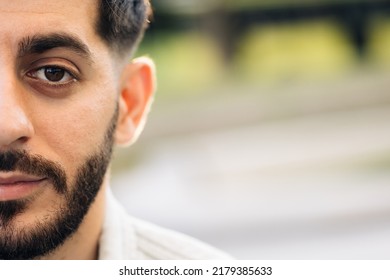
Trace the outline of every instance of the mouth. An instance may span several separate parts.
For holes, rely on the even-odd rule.
[[[14,172],[8,173],[4,173],[0,172],[0,201],[14,200],[19,199],[26,198],[34,193],[41,188],[44,183],[48,179],[45,177],[40,177],[19,173]]]

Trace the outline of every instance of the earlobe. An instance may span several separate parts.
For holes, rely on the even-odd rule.
[[[119,113],[117,126],[115,136],[115,142],[119,145],[129,145],[134,143],[142,130],[151,105],[155,88],[155,69],[154,64],[150,59],[143,57],[134,60],[124,68],[121,78],[121,84],[118,107]]]

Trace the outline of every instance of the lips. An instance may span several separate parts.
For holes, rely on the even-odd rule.
[[[46,179],[45,178],[33,176],[31,175],[18,174],[12,173],[13,174],[1,173],[0,171],[0,185],[10,185],[24,183],[31,183],[40,181],[44,179]]]
[[[7,173],[0,172],[0,201],[12,200],[19,199],[27,197],[36,191],[47,178],[43,177],[39,177],[31,175],[13,172]]]

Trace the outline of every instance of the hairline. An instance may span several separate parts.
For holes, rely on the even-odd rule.
[[[120,33],[114,34],[111,32],[118,32],[123,26],[118,26],[116,21],[119,17],[113,7],[116,6],[115,1],[112,2],[107,0],[98,0],[97,9],[97,16],[95,19],[95,31],[108,48],[114,57],[117,58],[122,59],[126,57],[131,57],[137,49],[144,36],[146,30],[150,22],[153,13],[151,7],[150,0],[136,0],[143,3],[144,7],[142,22],[138,22],[138,27],[134,30],[136,33]],[[104,5],[107,5],[111,12],[111,16],[104,13]],[[114,29],[104,28],[105,24],[109,24]],[[137,27],[137,22],[133,22],[134,23]],[[138,13],[134,9],[133,12]],[[126,0],[124,2],[130,1],[131,0]],[[128,40],[132,37],[133,40]]]

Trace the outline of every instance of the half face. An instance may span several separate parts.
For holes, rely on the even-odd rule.
[[[118,71],[109,49],[96,33],[95,24],[97,13],[96,1],[90,0],[43,1],[43,0],[16,1],[0,0],[0,175],[0,244],[14,245],[22,237],[26,242],[30,239],[36,239],[29,235],[40,227],[47,235],[46,224],[62,223],[59,217],[69,215],[68,208],[78,208],[69,201],[75,199],[76,192],[82,196],[86,187],[97,184],[94,196],[101,189],[110,155],[118,105]],[[90,180],[84,172],[95,172]],[[62,238],[68,238],[72,231]],[[32,254],[23,257],[37,257]],[[94,202],[92,197],[87,203]],[[14,258],[21,258],[15,254]]]

